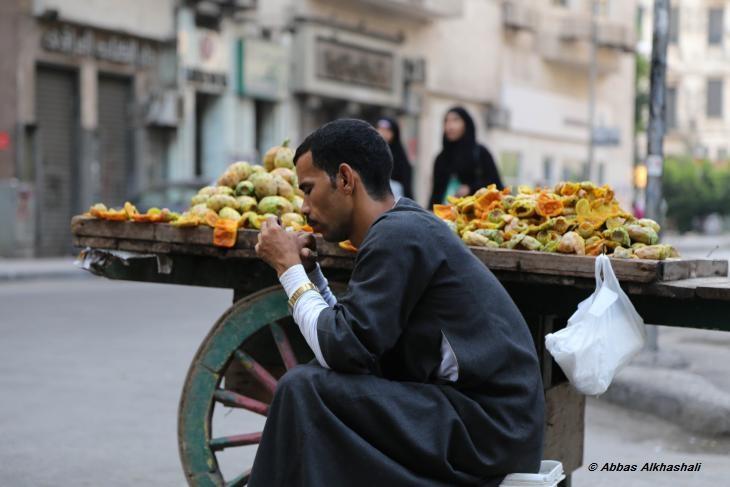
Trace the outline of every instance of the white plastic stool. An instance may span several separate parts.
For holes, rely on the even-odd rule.
[[[565,478],[562,463],[558,461],[545,460],[541,462],[539,473],[534,474],[522,473],[515,473],[507,475],[499,487],[555,487]]]

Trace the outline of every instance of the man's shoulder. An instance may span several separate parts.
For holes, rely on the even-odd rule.
[[[408,242],[412,243],[416,242],[423,245],[431,245],[451,236],[452,232],[447,225],[432,213],[425,210],[410,200],[402,201],[393,209],[383,214],[373,225],[366,240],[370,240],[370,236],[374,240],[381,241],[386,240],[393,244]]]

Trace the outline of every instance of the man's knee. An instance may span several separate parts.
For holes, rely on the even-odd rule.
[[[280,394],[289,391],[296,391],[296,393],[301,393],[308,389],[311,390],[316,388],[320,378],[326,374],[328,370],[318,365],[310,364],[305,365],[300,365],[289,370],[279,379],[275,393]]]

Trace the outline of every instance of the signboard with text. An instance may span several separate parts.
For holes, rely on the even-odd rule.
[[[152,42],[139,39],[125,35],[65,24],[47,26],[43,31],[41,37],[41,47],[47,51],[60,53],[73,56],[95,58],[101,61],[106,61],[126,65],[144,67],[149,67],[155,65],[157,58],[157,46]]]
[[[238,80],[237,92],[241,95],[259,99],[276,100],[286,97],[287,86],[288,60],[285,49],[281,46],[268,41],[256,39],[240,39],[237,46],[238,70],[237,76]]]
[[[385,52],[319,37],[316,42],[316,73],[319,78],[331,80],[343,83],[363,86],[388,91],[393,91],[394,58],[392,54]]]

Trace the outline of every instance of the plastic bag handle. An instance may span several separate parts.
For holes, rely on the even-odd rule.
[[[606,280],[615,281],[616,283],[617,279],[614,272],[609,258],[604,254],[600,254],[602,255],[597,256],[595,263],[595,270],[596,288],[600,287]]]

